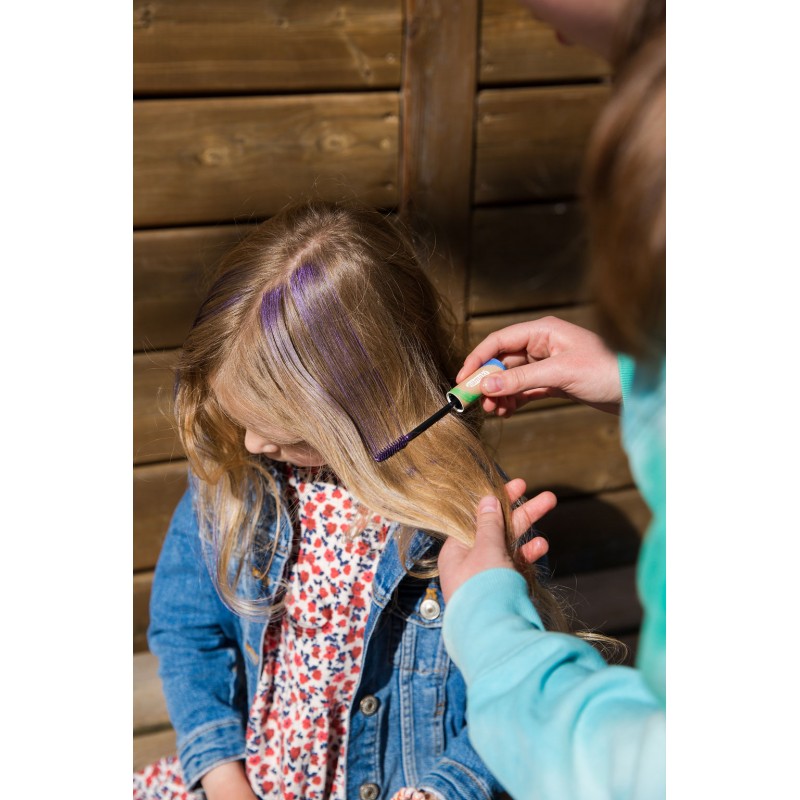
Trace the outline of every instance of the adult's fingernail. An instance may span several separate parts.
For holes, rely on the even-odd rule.
[[[499,508],[499,503],[496,497],[492,496],[488,496],[481,499],[478,508],[478,513],[485,513],[496,512]]]
[[[501,378],[493,376],[490,376],[483,380],[482,387],[484,393],[500,391],[503,387],[503,382]]]

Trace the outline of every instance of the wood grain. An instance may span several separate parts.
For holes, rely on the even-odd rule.
[[[596,322],[592,306],[585,304],[568,307],[557,307],[517,312],[509,314],[497,314],[471,318],[469,322],[469,337],[470,347],[476,346],[489,334],[502,328],[552,315],[590,330],[596,330]]]
[[[329,200],[354,197],[374,206],[389,207],[397,204],[399,103],[398,93],[378,92],[373,93],[187,100],[144,100],[134,103],[134,227],[154,227],[221,222],[234,219],[246,221],[271,215],[290,201],[314,196]]]
[[[586,234],[584,220],[578,204],[570,202],[517,207],[476,209],[473,216],[469,279],[469,314],[497,313],[585,301]]]
[[[133,770],[138,771],[162,757],[177,754],[176,735],[173,729],[169,728],[155,733],[135,735],[133,739]]]
[[[168,714],[161,681],[158,675],[158,660],[155,655],[148,651],[135,654],[133,658],[133,722],[134,732],[138,733],[163,728],[170,725]]]
[[[133,570],[152,570],[155,566],[173,512],[188,484],[187,477],[187,461],[177,461],[169,464],[158,464],[135,467],[133,473]]]
[[[474,199],[475,204],[518,202],[539,199],[560,199],[577,194],[584,153],[590,132],[609,92],[605,86],[563,86],[555,87],[485,90],[478,94],[477,140],[476,145]]]
[[[152,572],[134,574],[133,579],[133,654],[146,651],[148,647],[146,634],[149,623],[149,601],[153,578]]]
[[[173,423],[171,410],[175,372],[178,360],[179,350],[137,354],[133,358],[133,407],[134,411],[133,430],[134,464],[142,464],[170,460],[183,457],[183,452]]]
[[[472,163],[474,144],[474,101],[476,78],[476,46],[479,12],[479,0],[461,0],[456,14],[451,4],[442,0],[406,0],[406,34],[404,56],[401,194],[401,212],[422,239],[435,243],[429,269],[437,288],[447,298],[459,321],[465,318],[467,259],[471,205]]]
[[[491,418],[485,422],[483,437],[508,476],[524,478],[531,495],[548,488],[563,497],[629,487],[632,481],[626,456],[620,444],[618,417],[583,406],[576,405],[541,410],[533,413],[516,415],[506,420]]]
[[[313,0],[134,0],[133,51],[133,78],[135,94],[210,94],[328,89],[396,88],[400,82],[402,38],[402,0],[349,0],[335,3]]]
[[[562,45],[557,39],[554,30],[549,26],[534,19],[529,10],[518,0],[482,0],[480,52],[480,81],[482,85],[568,81],[600,79],[608,75],[609,70],[607,62],[583,47]]]
[[[133,234],[133,284],[134,350],[180,347],[184,341],[203,298],[209,271],[231,247],[252,229],[251,224],[197,228],[138,231]]]

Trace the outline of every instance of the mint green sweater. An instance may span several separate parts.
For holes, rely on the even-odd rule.
[[[467,710],[469,735],[475,749],[515,800],[597,800],[608,798],[663,798],[665,794],[665,641],[666,637],[665,540],[665,366],[649,373],[622,356],[619,361],[623,391],[622,436],[635,481],[654,515],[638,556],[637,585],[644,612],[636,668],[608,665],[591,645],[574,636],[544,631],[521,576],[511,569],[491,569],[477,575],[458,588],[448,604],[444,615],[444,640],[450,656],[463,673],[468,689]]]

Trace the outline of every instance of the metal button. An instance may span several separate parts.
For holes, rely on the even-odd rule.
[[[371,716],[377,712],[380,704],[378,699],[372,695],[368,695],[360,700],[359,707],[362,713],[366,716]]]
[[[438,601],[436,590],[430,585],[426,590],[426,594],[425,598],[420,605],[420,613],[423,618],[428,621],[432,621],[439,617],[441,611],[441,607]]]
[[[374,783],[365,783],[360,786],[359,795],[360,800],[377,800],[380,792],[380,789],[378,785]]]
[[[435,600],[424,600],[420,607],[421,616],[426,620],[430,621],[438,618],[441,612],[440,604]]]

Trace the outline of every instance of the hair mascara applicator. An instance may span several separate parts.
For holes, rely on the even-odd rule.
[[[492,373],[505,370],[505,365],[497,359],[491,359],[463,381],[446,393],[447,403],[440,409],[408,433],[399,438],[372,456],[376,462],[383,462],[403,449],[414,439],[452,411],[461,413],[481,396],[479,386],[484,377]]]

